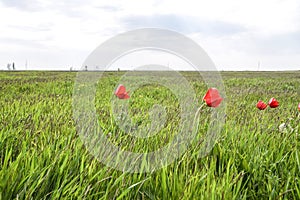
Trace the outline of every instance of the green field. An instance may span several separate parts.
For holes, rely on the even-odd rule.
[[[198,156],[201,137],[206,132],[209,121],[208,116],[212,108],[205,107],[200,117],[200,125],[195,140],[188,150],[171,164],[150,173],[125,173],[106,166],[93,157],[79,138],[73,116],[72,99],[76,72],[6,72],[2,71],[0,78],[0,199],[300,199],[300,139],[299,135],[300,113],[297,108],[300,101],[300,72],[221,72],[226,90],[226,122],[215,145],[208,155],[202,158]],[[111,101],[113,92],[124,72],[106,72],[99,83],[95,100],[97,117],[103,131],[113,143],[128,151],[153,151],[171,141],[179,124],[179,103],[175,96],[168,89],[155,85],[148,85],[135,91],[130,98],[129,114],[135,124],[146,126],[150,119],[149,112],[153,105],[158,104],[166,109],[166,123],[155,137],[144,139],[134,139],[126,134],[118,127],[112,114]],[[199,102],[208,89],[204,82],[198,79],[198,74],[191,72],[182,72],[194,90]],[[260,111],[256,107],[257,101],[261,99],[266,102],[273,96],[281,103],[278,108]]]

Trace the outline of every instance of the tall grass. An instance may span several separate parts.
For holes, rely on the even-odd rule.
[[[186,152],[173,163],[161,169],[148,173],[124,173],[105,166],[91,156],[77,134],[72,115],[72,98],[73,86],[76,73],[66,72],[0,72],[0,199],[300,199],[300,149],[299,131],[300,117],[297,107],[299,100],[300,72],[290,73],[270,73],[223,72],[227,98],[226,122],[220,137],[211,152],[205,158],[199,158],[201,136],[206,132],[208,120],[204,113],[209,114],[209,108],[205,109],[198,132],[199,137]],[[101,80],[96,97],[96,108],[100,124],[106,134],[111,137],[111,141],[128,150],[139,151],[142,147],[149,151],[161,146],[172,139],[178,125],[178,103],[169,91],[159,86],[148,86],[135,92],[131,99],[130,112],[135,123],[142,124],[149,119],[148,110],[157,102],[167,108],[167,123],[159,134],[146,142],[142,140],[132,140],[121,131],[113,118],[110,101],[112,93],[122,73],[107,72]],[[204,83],[197,80],[195,73],[183,73],[194,89],[200,101],[207,88]],[[266,101],[273,96],[280,102],[279,108],[260,111],[254,106],[259,99]],[[286,123],[285,129],[279,131],[279,124]]]

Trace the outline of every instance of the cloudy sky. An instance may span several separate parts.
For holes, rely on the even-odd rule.
[[[152,27],[171,29],[189,37],[198,43],[210,56],[219,70],[257,70],[259,65],[259,70],[300,70],[300,0],[225,0],[187,0],[183,1],[165,0],[115,0],[111,1],[91,0],[64,0],[60,1],[44,0],[0,0],[0,69],[6,69],[7,63],[15,62],[17,69],[45,69],[60,69],[79,68],[90,53],[104,41],[120,33],[139,28]]]

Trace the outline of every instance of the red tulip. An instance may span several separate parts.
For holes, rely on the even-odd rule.
[[[279,102],[274,98],[271,98],[269,102],[268,101],[268,105],[272,108],[275,108],[279,106]]]
[[[203,98],[204,101],[206,102],[207,106],[212,107],[218,107],[222,101],[223,99],[220,95],[217,89],[215,88],[209,88],[206,94]]]
[[[267,104],[266,104],[261,100],[259,100],[256,106],[258,109],[263,110],[267,108]]]
[[[131,97],[129,96],[127,91],[126,93],[126,90],[125,85],[124,87],[121,83],[117,88],[115,92],[115,95],[120,99],[127,99]]]
[[[300,102],[298,105],[298,109],[300,112]]]

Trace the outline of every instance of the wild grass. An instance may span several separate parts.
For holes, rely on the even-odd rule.
[[[300,101],[300,72],[222,72],[227,97],[226,122],[218,139],[211,152],[203,158],[198,157],[200,149],[197,142],[173,163],[150,173],[124,173],[108,167],[98,161],[88,151],[79,138],[72,115],[72,97],[76,72],[0,72],[0,199],[300,199],[300,140],[299,133],[300,115],[297,106]],[[130,98],[130,114],[135,124],[142,125],[149,121],[149,108],[158,103],[167,109],[166,124],[157,136],[146,140],[139,139],[133,140],[124,134],[117,125],[112,113],[111,104],[112,93],[123,73],[107,72],[100,81],[95,102],[99,121],[104,133],[110,135],[111,141],[125,149],[135,151],[150,151],[162,146],[171,140],[179,125],[178,102],[171,92],[165,88],[151,85],[138,90]],[[182,72],[195,91],[199,102],[207,90],[206,84],[198,80],[196,72]],[[267,101],[274,96],[280,103],[279,108],[259,111],[255,106],[259,99]],[[206,129],[208,122],[206,115],[211,111],[206,107],[201,116],[198,141]],[[286,123],[284,129],[278,129],[282,123]]]

